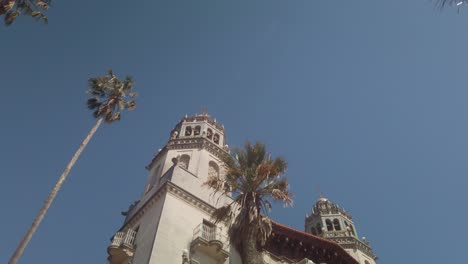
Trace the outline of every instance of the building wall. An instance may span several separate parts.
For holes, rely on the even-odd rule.
[[[156,236],[150,261],[149,264],[168,263],[182,263],[182,250],[186,250],[190,251],[190,246],[193,236],[195,228],[203,222],[203,219],[209,220],[211,219],[208,213],[188,203],[172,193],[168,192],[165,198],[165,204],[162,212],[158,230]],[[209,258],[203,257],[199,263],[206,263]],[[226,233],[227,229],[223,228],[224,235],[228,236]],[[229,258],[224,263],[229,263]],[[134,262],[137,263],[145,263],[143,262]]]
[[[158,225],[165,201],[165,193],[154,203],[136,223],[129,227],[135,230],[138,226],[138,232],[136,236],[136,243],[135,241],[136,248],[133,263],[148,263],[149,259],[149,252],[151,252],[154,242],[155,235],[158,229]]]
[[[347,252],[360,263],[363,264],[375,264],[376,262],[371,258],[362,252],[362,251],[354,249],[346,249]],[[365,262],[367,261],[368,263]]]

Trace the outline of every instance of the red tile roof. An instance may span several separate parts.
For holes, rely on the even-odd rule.
[[[282,257],[295,261],[299,261],[306,258],[316,263],[339,264],[360,264],[355,259],[344,250],[341,246],[334,242],[311,234],[300,231],[273,221],[272,222],[273,231],[272,235],[267,242],[265,249],[274,255],[281,258]]]

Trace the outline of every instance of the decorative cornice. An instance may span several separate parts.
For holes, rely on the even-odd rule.
[[[329,239],[337,243],[341,246],[346,249],[355,249],[359,250],[376,261],[378,258],[373,252],[370,246],[364,243],[358,239],[354,237],[330,237],[326,239]]]
[[[167,180],[145,203],[145,204],[138,209],[128,220],[126,220],[124,224],[119,230],[123,230],[130,226],[134,226],[141,218],[164,194],[169,193],[174,195],[188,203],[200,209],[206,213],[210,215],[213,213],[216,208],[204,201],[182,188]]]
[[[145,166],[147,170],[151,170],[152,166],[165,154],[166,154],[168,150],[185,149],[201,149],[201,148],[205,149],[212,154],[221,159],[224,155],[229,154],[229,150],[226,145],[224,148],[212,142],[206,138],[199,136],[201,137],[184,137],[180,138],[170,139],[164,148],[160,150],[152,160],[149,165]]]
[[[166,146],[167,149],[192,149],[201,148],[205,149],[220,159],[224,155],[229,153],[227,148],[223,148],[220,146],[203,137],[195,137],[191,138],[190,137],[186,138],[181,138],[171,139]]]
[[[136,212],[132,213],[131,217],[125,221],[123,225],[119,230],[123,230],[127,227],[130,226],[134,226],[141,218],[156,202],[160,200],[161,197],[165,194],[167,190],[166,188],[166,184],[165,184],[159,188],[152,196],[152,197],[147,200]]]
[[[151,170],[152,167],[154,163],[155,163],[160,160],[163,155],[167,153],[167,148],[165,145],[155,156],[150,163],[151,164],[149,164],[145,167],[147,170]]]
[[[172,194],[173,194],[179,198],[180,198],[189,204],[190,204],[210,215],[214,212],[216,208],[213,206],[197,197],[184,189],[178,186],[171,182],[167,182],[167,191]]]

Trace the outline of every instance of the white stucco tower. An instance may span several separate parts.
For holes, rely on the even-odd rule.
[[[324,238],[335,242],[342,246],[349,254],[361,264],[375,264],[377,259],[376,255],[373,252],[368,241],[364,237],[360,241],[352,218],[344,209],[325,198],[321,197],[314,205],[310,216],[306,216],[305,223],[305,232],[320,236]]]
[[[227,230],[222,224],[214,225],[211,220],[211,214],[215,208],[223,205],[231,198],[225,197],[214,197],[211,190],[203,184],[209,175],[223,175],[223,168],[220,157],[229,151],[225,138],[224,126],[220,125],[207,114],[198,114],[190,117],[187,116],[180,121],[171,132],[168,142],[156,155],[147,167],[149,174],[147,182],[140,200],[131,205],[128,211],[123,213],[126,217],[122,226],[114,236],[108,250],[110,264],[123,264],[190,263],[216,264],[229,263],[230,249],[226,234]]]

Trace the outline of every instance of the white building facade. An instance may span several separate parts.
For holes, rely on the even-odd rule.
[[[361,241],[358,236],[356,228],[351,216],[341,207],[325,198],[321,197],[315,204],[312,209],[312,214],[305,219],[305,231],[312,234],[335,242],[341,246],[355,259],[361,264],[376,264],[377,257],[373,252],[368,241],[364,237]]]
[[[110,264],[170,264],[174,263],[191,264],[242,264],[240,256],[230,244],[227,235],[227,228],[222,223],[214,224],[211,216],[214,210],[230,201],[230,197],[214,196],[212,190],[203,185],[209,175],[223,177],[222,155],[229,153],[224,127],[205,114],[183,117],[171,132],[168,142],[158,153],[147,167],[149,174],[146,186],[140,200],[131,205],[128,211],[123,213],[126,217],[122,226],[114,236],[108,249],[108,260]],[[347,249],[351,256],[336,242],[323,239],[319,234],[313,234],[312,229],[322,215],[317,218],[306,218],[306,230],[309,234],[274,223],[272,235],[264,252],[265,263],[297,263],[310,264],[314,263],[343,264],[374,264],[375,262],[366,263],[361,261]]]

